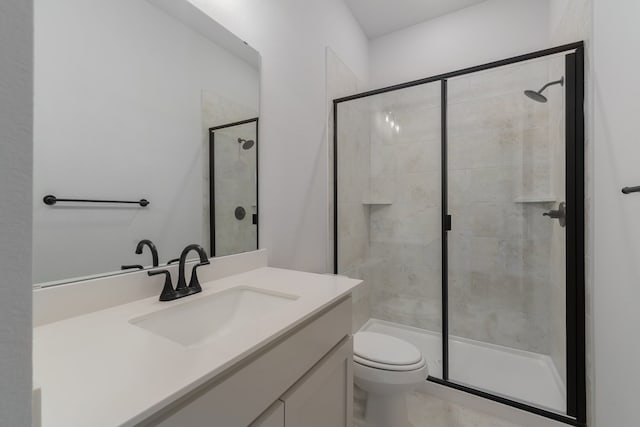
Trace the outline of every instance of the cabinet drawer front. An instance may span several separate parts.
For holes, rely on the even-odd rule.
[[[351,298],[348,297],[268,347],[219,378],[181,399],[157,415],[141,424],[166,427],[203,426],[246,427],[271,405],[334,347],[338,343],[351,333]]]
[[[353,416],[353,381],[352,377],[353,349],[353,341],[350,336],[340,344],[297,383],[281,398],[285,405],[285,426],[290,427],[351,427]]]

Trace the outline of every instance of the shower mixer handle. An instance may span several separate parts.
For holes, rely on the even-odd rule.
[[[543,213],[543,216],[547,216],[551,218],[552,219],[558,219],[561,227],[565,227],[566,225],[566,204],[565,202],[561,202],[557,210],[551,210],[547,212]]]

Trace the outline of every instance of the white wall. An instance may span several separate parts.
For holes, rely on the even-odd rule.
[[[549,0],[489,0],[478,4],[372,40],[370,46],[370,83],[373,88],[382,87],[430,76],[509,57],[549,47],[548,42]]]
[[[320,272],[328,271],[330,264],[327,259],[328,231],[327,188],[331,183],[328,171],[325,83],[325,47],[330,46],[360,80],[366,81],[368,68],[367,39],[342,0],[305,1],[295,0],[254,1],[250,0],[189,0],[258,50],[262,56],[262,72],[260,117],[260,246],[269,249],[270,265]]]
[[[549,11],[550,15],[549,19],[550,41],[552,45],[557,45],[569,43],[581,40],[589,41],[591,39],[592,27],[592,4],[593,0],[549,0]]]
[[[259,70],[201,35],[145,0],[37,0],[35,4],[34,220],[34,283],[118,270],[122,264],[150,264],[150,254],[134,255],[135,244],[142,239],[151,239],[158,246],[162,262],[177,257],[186,244],[208,242],[208,230],[203,230],[203,157],[208,161],[207,148],[203,143],[203,90],[252,111],[241,119],[253,118],[257,113],[259,93]],[[41,202],[45,194],[67,197],[135,200],[146,198],[152,202],[148,208],[121,209],[48,207]]]
[[[595,420],[595,427],[632,427],[638,425],[638,397],[640,393],[640,343],[638,336],[640,321],[640,230],[638,219],[640,215],[640,194],[624,195],[620,192],[621,187],[640,185],[640,123],[638,119],[640,87],[637,83],[640,58],[638,54],[640,3],[636,0],[619,0],[612,2],[595,1],[593,17],[593,65],[592,72],[594,125],[593,163],[595,180],[593,198],[594,224],[593,249],[594,276],[593,293]]]
[[[31,426],[31,346],[32,326],[31,256],[32,112],[32,0],[3,0],[0,5],[0,121],[0,426]]]

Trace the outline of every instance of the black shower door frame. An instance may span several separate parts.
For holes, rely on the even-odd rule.
[[[209,128],[209,202],[210,208],[209,212],[210,234],[210,245],[211,257],[216,257],[216,248],[215,239],[216,235],[215,212],[215,152],[214,148],[215,140],[215,132],[219,130],[246,124],[255,123],[256,133],[255,139],[256,161],[256,228],[256,249],[259,249],[259,195],[259,117],[244,120]]]
[[[584,42],[576,42],[430,77],[361,93],[333,100],[333,126],[334,216],[334,274],[338,272],[338,104],[429,83],[441,82],[442,229],[442,335],[443,379],[428,377],[429,381],[568,424],[582,427],[587,425],[586,392],[585,269],[584,185]],[[565,136],[566,156],[565,170],[566,174],[567,221],[566,230],[566,309],[567,415],[551,411],[454,382],[449,377],[449,347],[448,254],[448,233],[451,229],[451,216],[448,211],[447,200],[448,191],[447,150],[447,89],[448,79],[526,61],[561,53],[565,53],[566,132]]]

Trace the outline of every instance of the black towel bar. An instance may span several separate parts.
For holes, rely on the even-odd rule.
[[[58,198],[53,195],[47,195],[43,198],[43,202],[47,205],[52,206],[60,202],[86,203],[97,203],[120,204],[136,204],[142,207],[147,207],[150,203],[147,199],[141,199],[138,201],[130,201],[108,200],[79,199],[68,199]]]

